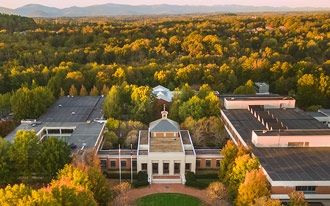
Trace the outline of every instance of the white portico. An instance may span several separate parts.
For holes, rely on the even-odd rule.
[[[137,159],[137,171],[145,170],[148,174],[149,182],[154,183],[185,183],[185,172],[190,171],[195,172],[196,168],[196,155],[189,132],[185,130],[180,130],[179,124],[176,122],[167,118],[168,112],[164,110],[162,113],[162,118],[150,123],[148,130],[140,131],[139,137]]]

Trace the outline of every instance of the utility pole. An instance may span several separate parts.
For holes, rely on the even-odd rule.
[[[119,174],[120,184],[121,182],[121,158],[120,151],[121,153],[120,145],[119,143]]]
[[[131,159],[131,184],[133,184],[133,169],[132,156],[133,155],[132,150],[132,143],[131,146],[131,153],[130,151]]]

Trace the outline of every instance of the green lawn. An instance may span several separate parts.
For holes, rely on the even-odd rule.
[[[198,199],[194,197],[181,194],[164,193],[160,193],[158,194],[148,195],[137,200],[136,205],[139,206],[198,206],[202,205],[201,201]]]

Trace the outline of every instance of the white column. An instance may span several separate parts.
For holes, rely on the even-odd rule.
[[[172,160],[170,160],[169,165],[169,175],[174,175],[174,161]]]
[[[163,162],[161,159],[158,164],[158,171],[159,169],[158,173],[159,175],[163,175]]]

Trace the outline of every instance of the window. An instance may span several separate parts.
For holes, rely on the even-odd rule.
[[[158,174],[158,163],[152,163],[152,173],[154,174]]]
[[[100,163],[101,169],[106,169],[107,167],[107,161],[102,159],[101,158]]]
[[[163,163],[163,174],[169,174],[169,163]]]
[[[132,166],[135,171],[137,167],[137,161],[135,160],[132,161]]]
[[[72,129],[63,129],[61,130],[62,134],[72,134],[74,130]]]
[[[304,146],[304,142],[288,142],[288,147],[303,147]]]
[[[309,147],[309,142],[305,142],[305,147]]]
[[[60,130],[58,129],[48,129],[47,132],[48,130],[48,134],[60,134]]]
[[[174,174],[180,174],[180,163],[174,163]]]
[[[199,168],[201,167],[201,161],[202,160],[198,159],[196,161],[196,167]]]
[[[211,160],[206,160],[206,167],[209,168],[211,167]]]
[[[121,166],[122,168],[126,168],[126,161],[124,160],[121,161]]]
[[[110,161],[110,166],[111,168],[115,168],[116,166],[116,162],[117,161],[114,160]]]
[[[216,167],[219,168],[220,166],[220,160],[217,159],[216,162]]]
[[[185,171],[191,171],[191,163],[186,163],[185,166]]]
[[[296,186],[296,191],[301,191],[307,194],[310,193],[315,193],[316,187],[314,186]]]
[[[141,170],[143,171],[147,171],[147,163],[142,163],[141,166]]]

